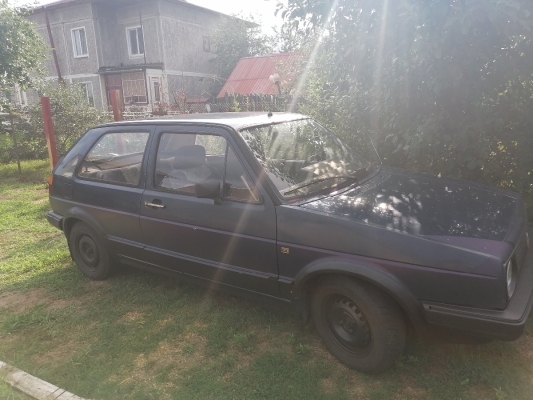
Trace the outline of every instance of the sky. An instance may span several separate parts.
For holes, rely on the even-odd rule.
[[[265,33],[271,32],[271,26],[280,26],[282,21],[280,16],[274,16],[278,0],[188,0],[188,2],[194,4],[226,14],[239,14],[243,16],[253,15],[257,22],[261,24]],[[10,0],[10,3],[18,5],[33,3],[35,0]],[[37,3],[43,5],[52,2],[56,0],[37,0]]]

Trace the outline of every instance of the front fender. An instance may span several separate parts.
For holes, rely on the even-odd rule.
[[[340,275],[366,281],[372,284],[390,296],[398,303],[409,319],[417,333],[421,333],[428,328],[422,313],[422,305],[398,279],[377,265],[360,261],[357,262],[333,258],[327,258],[312,263],[305,267],[296,275],[294,283],[294,291],[295,297],[303,298],[308,283],[327,275]]]

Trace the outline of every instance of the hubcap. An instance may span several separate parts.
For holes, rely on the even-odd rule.
[[[79,239],[78,244],[78,250],[81,257],[86,266],[91,269],[96,269],[99,263],[99,256],[98,249],[96,244],[91,237],[85,235]]]
[[[372,349],[372,334],[371,329],[366,317],[357,304],[345,296],[337,295],[327,301],[325,310],[328,330],[335,341],[348,352],[352,353],[359,356],[365,355]]]

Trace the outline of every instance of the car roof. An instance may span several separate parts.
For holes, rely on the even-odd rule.
[[[170,124],[175,123],[200,124],[212,124],[229,126],[236,130],[239,130],[246,127],[269,124],[308,118],[302,114],[290,113],[247,112],[228,112],[224,113],[188,114],[183,115],[158,117],[140,120],[123,121],[102,125],[99,127],[138,125]]]

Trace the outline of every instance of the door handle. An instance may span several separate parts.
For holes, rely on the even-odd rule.
[[[165,205],[161,204],[146,202],[145,200],[144,205],[147,207],[159,208],[161,209],[165,208]]]

